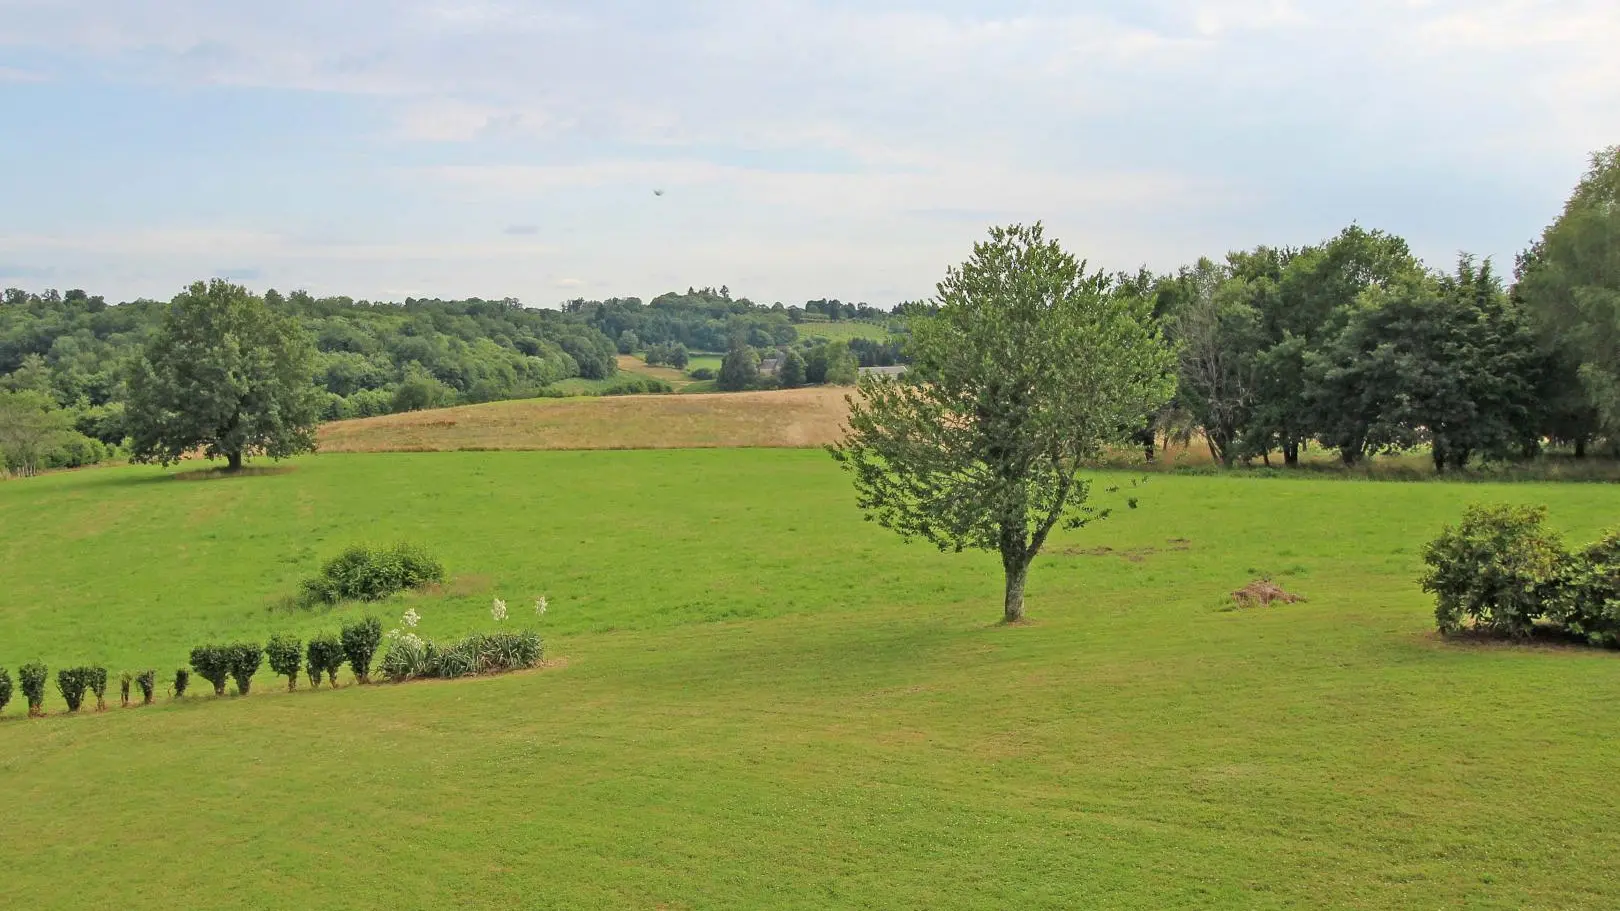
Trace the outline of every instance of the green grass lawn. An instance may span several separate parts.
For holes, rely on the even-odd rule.
[[[114,671],[155,665],[164,679],[203,640],[334,628],[357,607],[315,615],[276,613],[271,605],[345,544],[413,539],[431,548],[456,578],[444,592],[378,606],[389,622],[410,603],[434,638],[490,628],[489,599],[506,598],[514,625],[539,625],[555,666],[499,678],[284,693],[264,674],[250,696],[24,720],[20,692],[0,720],[0,908],[424,908],[480,906],[579,908],[1611,908],[1620,889],[1619,655],[1576,649],[1447,644],[1431,636],[1430,604],[1415,585],[1420,544],[1471,501],[1548,502],[1555,525],[1587,541],[1618,513],[1620,488],[1604,485],[1390,483],[1242,477],[1152,477],[1137,508],[1052,542],[1031,573],[1028,626],[1001,628],[996,560],[906,544],[859,518],[846,478],[818,451],[681,451],[331,455],[298,459],[286,473],[202,481],[175,480],[153,469],[100,469],[0,484],[0,664],[104,662]],[[1225,609],[1224,594],[1265,572],[1310,601],[1244,612]],[[543,592],[552,604],[542,621],[529,606]]]

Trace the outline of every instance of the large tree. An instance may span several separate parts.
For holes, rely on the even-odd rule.
[[[1578,358],[1580,378],[1609,435],[1620,434],[1620,145],[1593,155],[1591,166],[1567,202],[1563,212],[1522,260],[1516,294],[1532,311],[1547,334],[1567,347]]]
[[[1005,575],[1004,620],[1015,623],[1024,617],[1024,588],[1029,566],[1059,522],[1078,527],[1099,513],[1085,505],[1090,488],[1079,476],[1081,465],[1111,443],[1123,442],[1171,395],[1174,354],[1163,345],[1142,296],[1110,294],[1110,279],[1091,272],[1035,225],[994,228],[962,266],[950,269],[937,288],[937,312],[912,317],[911,369],[900,382],[864,376],[854,397],[845,438],[830,451],[853,475],[859,503],[872,519],[906,537],[922,537],[944,550],[982,549],[999,552]]]
[[[240,470],[245,456],[262,454],[275,459],[313,450],[321,396],[313,384],[315,348],[295,318],[273,310],[242,287],[218,279],[206,284],[199,282],[175,298],[130,375],[127,415],[133,460],[168,465],[200,450],[209,458],[226,458],[230,470]]]

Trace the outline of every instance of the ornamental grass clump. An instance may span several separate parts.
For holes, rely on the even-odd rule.
[[[231,669],[231,655],[229,646],[209,645],[193,648],[190,657],[190,666],[198,675],[213,685],[216,696],[224,696],[226,682],[229,678]]]
[[[341,632],[342,649],[359,683],[364,684],[369,683],[369,675],[372,661],[380,645],[382,637],[381,621],[374,617],[368,617],[351,624],[344,625]]]
[[[135,683],[141,694],[142,700],[141,705],[151,705],[154,701],[156,673],[155,669],[149,669],[139,673],[135,678]]]
[[[229,674],[236,684],[238,695],[244,696],[249,694],[252,678],[263,662],[264,651],[257,643],[238,643],[228,647]]]
[[[44,715],[43,705],[48,674],[48,668],[39,662],[31,662],[19,668],[19,685],[28,704],[28,716],[37,717]]]
[[[56,676],[57,688],[67,705],[69,712],[79,712],[89,681],[88,669],[80,667],[59,669]]]
[[[345,655],[342,643],[339,637],[331,634],[324,634],[311,638],[306,649],[306,671],[313,687],[317,689],[324,674],[332,688],[337,688],[337,673],[345,661]]]
[[[296,638],[278,635],[271,638],[267,644],[265,650],[269,664],[274,674],[287,678],[287,687],[289,691],[295,690],[303,656],[302,643]]]

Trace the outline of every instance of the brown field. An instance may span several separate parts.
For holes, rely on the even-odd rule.
[[[645,376],[665,381],[678,390],[696,382],[682,370],[664,366],[649,366],[639,357],[632,355],[619,355],[616,360],[620,371],[628,374]]]
[[[847,412],[847,388],[819,387],[793,390],[688,396],[664,395],[521,400],[407,413],[330,423],[320,429],[320,450],[327,452],[712,448],[721,447],[814,447],[836,441]]]

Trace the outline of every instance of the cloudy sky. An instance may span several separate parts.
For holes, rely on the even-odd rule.
[[[374,298],[516,296],[531,304],[723,283],[760,301],[830,297],[884,304],[922,296],[993,222],[1038,220],[1097,267],[1162,269],[1239,246],[1312,243],[1353,221],[1406,235],[1421,256],[1444,265],[1463,248],[1504,262],[1554,216],[1593,149],[1620,141],[1620,12],[1611,0],[1295,0],[1047,2],[1040,0],[598,0],[591,2],[353,0],[0,0],[0,286],[85,288],[113,299],[171,295],[190,279],[221,274],[250,284]]]

